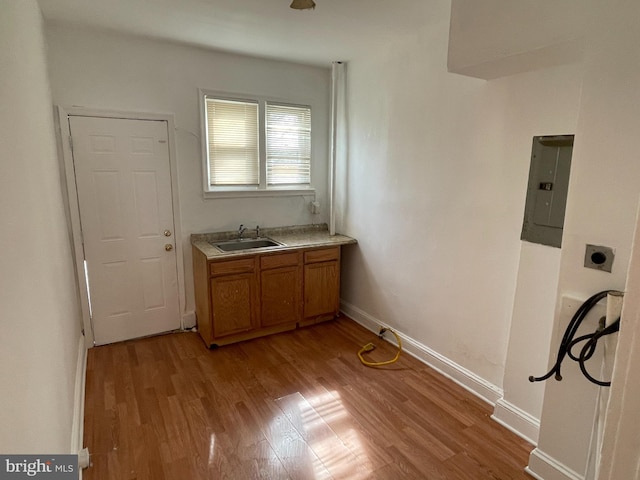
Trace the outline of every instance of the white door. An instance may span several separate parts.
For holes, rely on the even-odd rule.
[[[104,344],[178,329],[180,325],[177,277],[167,123],[162,121],[70,116],[69,120],[73,147],[73,156],[90,300],[90,308],[95,344]]]

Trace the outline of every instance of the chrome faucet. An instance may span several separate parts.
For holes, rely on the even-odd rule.
[[[238,232],[238,239],[242,240],[244,232],[247,230],[242,223],[239,227]]]
[[[256,238],[260,238],[260,228],[258,224],[256,227]]]

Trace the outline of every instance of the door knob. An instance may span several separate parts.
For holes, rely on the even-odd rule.
[[[166,251],[170,251],[173,250],[173,245],[171,244],[165,244],[165,247],[164,247]]]
[[[170,230],[165,230],[164,232],[164,236],[169,237],[173,234],[172,233]]]

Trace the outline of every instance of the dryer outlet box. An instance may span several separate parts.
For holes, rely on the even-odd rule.
[[[607,272],[611,272],[614,258],[614,250],[610,247],[593,245],[587,244],[586,246],[584,262],[584,267]]]

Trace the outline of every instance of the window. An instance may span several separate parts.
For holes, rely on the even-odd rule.
[[[246,186],[259,184],[259,146],[258,123],[258,103],[241,102],[215,99],[206,99],[207,123],[207,138],[209,162],[209,176],[211,185],[242,185]]]
[[[267,181],[268,185],[309,184],[310,180],[311,132],[310,109],[305,107],[278,105],[267,103],[266,108],[266,143]]]
[[[309,106],[293,105],[261,99],[232,99],[204,94],[204,106],[206,173],[205,192],[297,191],[310,189],[311,179],[311,110]]]

